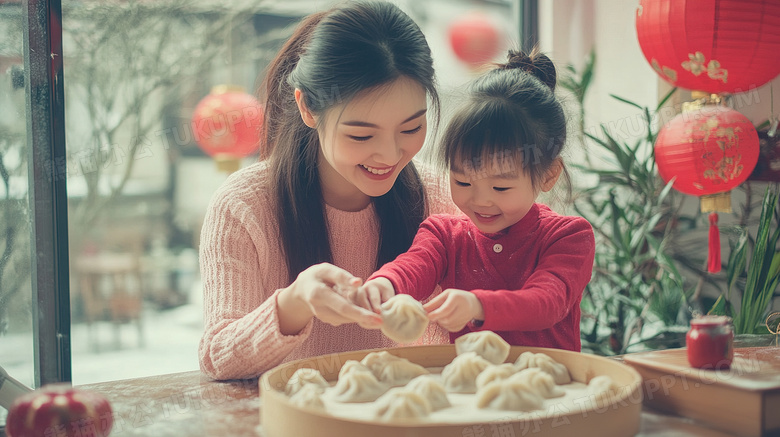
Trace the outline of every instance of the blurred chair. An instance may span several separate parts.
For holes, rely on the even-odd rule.
[[[87,324],[90,344],[93,349],[99,349],[99,341],[94,331],[94,322],[109,321],[113,323],[115,348],[121,348],[120,325],[133,322],[137,325],[138,345],[144,347],[142,316],[143,295],[138,255],[130,253],[99,253],[94,255],[79,256],[74,263],[74,272],[77,277],[78,293],[83,305],[84,315]]]

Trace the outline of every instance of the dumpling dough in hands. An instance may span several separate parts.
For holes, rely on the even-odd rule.
[[[335,386],[330,391],[333,400],[348,403],[371,402],[375,400],[380,396],[387,391],[388,387],[377,379],[372,372],[354,369],[340,376]]]
[[[311,384],[318,386],[324,390],[330,385],[327,382],[318,370],[310,368],[301,368],[296,370],[288,381],[285,388],[285,392],[288,396],[292,396],[305,386]]]
[[[432,410],[431,406],[427,400],[419,394],[403,389],[395,389],[382,396],[377,402],[378,408],[376,414],[376,418],[387,422],[405,419],[419,419],[430,415]]]
[[[523,370],[515,374],[509,378],[509,381],[517,381],[525,383],[527,385],[541,396],[548,399],[564,396],[565,392],[560,388],[556,384],[553,376],[539,368],[532,367]]]
[[[472,332],[459,337],[455,341],[456,351],[458,355],[471,351],[475,352],[493,364],[501,364],[505,362],[510,352],[510,345],[501,337],[497,334],[491,331],[481,331],[477,332]]]
[[[476,386],[478,390],[481,388],[494,381],[499,381],[504,380],[517,373],[517,370],[511,362],[498,365],[492,365],[483,370],[476,378]]]
[[[405,390],[414,392],[420,395],[428,401],[434,411],[450,407],[451,405],[447,397],[446,391],[443,385],[438,381],[428,375],[422,375],[412,380],[406,385]]]
[[[477,392],[477,407],[502,410],[521,411],[529,411],[540,409],[543,404],[543,399],[529,387],[525,383],[511,380],[504,381],[495,381],[485,386]]]
[[[324,392],[324,388],[316,384],[306,384],[290,398],[290,403],[299,407],[305,407],[317,409],[324,409],[325,407],[321,396]]]
[[[492,364],[474,352],[466,352],[456,357],[451,363],[444,367],[441,374],[443,378],[445,387],[448,391],[458,393],[476,393],[476,378],[481,372]]]
[[[389,338],[399,343],[409,343],[415,341],[424,333],[429,321],[427,313],[423,308],[422,304],[409,295],[399,294],[394,296],[381,305],[381,313],[383,320],[381,331]]]
[[[529,351],[521,354],[520,355],[515,362],[515,367],[519,370],[523,370],[529,368],[537,367],[553,376],[556,384],[567,384],[571,382],[571,377],[566,366],[554,360],[549,356],[543,353],[534,353]]]

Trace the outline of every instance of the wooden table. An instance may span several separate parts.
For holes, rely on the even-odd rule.
[[[262,436],[259,410],[262,406],[256,379],[225,382],[212,381],[198,371],[127,380],[123,380],[82,386],[82,388],[100,392],[108,398],[115,410],[115,423],[111,436],[197,437],[202,436]],[[694,436],[721,437],[734,437],[688,419],[672,416],[645,408],[642,413],[641,430],[637,437],[664,436],[673,435],[677,437]],[[485,437],[494,437],[486,433]]]

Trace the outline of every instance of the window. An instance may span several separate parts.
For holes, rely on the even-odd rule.
[[[27,139],[23,66],[23,15],[20,5],[0,4],[0,107],[4,108],[0,112],[0,364],[16,379],[31,387],[35,382],[32,312],[31,271],[31,218],[28,197],[28,156],[26,152]],[[5,421],[6,409],[0,408],[0,427]]]

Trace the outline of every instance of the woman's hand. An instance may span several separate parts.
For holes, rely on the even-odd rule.
[[[460,332],[471,320],[484,320],[484,311],[481,303],[477,297],[472,293],[464,290],[456,289],[447,289],[423,306],[428,313],[430,321],[437,323],[445,329],[451,332]]]
[[[357,323],[366,328],[375,328],[381,325],[381,317],[352,303],[349,298],[349,294],[354,294],[363,281],[345,270],[328,263],[322,263],[308,268],[300,273],[294,282],[288,287],[280,292],[277,300],[280,327],[283,334],[288,335],[298,334],[313,316],[326,323],[336,326],[347,323]]]
[[[361,307],[370,310],[377,314],[381,314],[381,305],[395,295],[395,290],[390,280],[383,277],[379,277],[368,281],[362,286],[358,288],[356,293],[351,298],[352,302]]]

